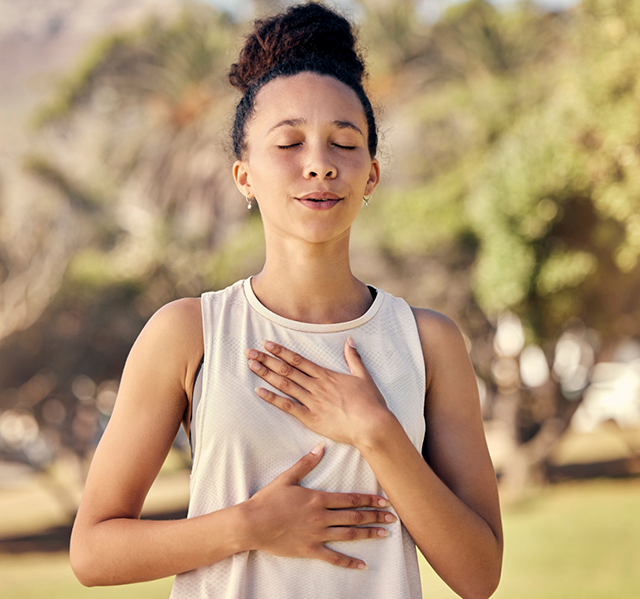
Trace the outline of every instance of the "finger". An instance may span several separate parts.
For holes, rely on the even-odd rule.
[[[266,381],[279,390],[296,399],[304,403],[304,399],[309,395],[308,391],[292,380],[275,372],[257,360],[249,360],[248,364],[250,369],[261,378]]]
[[[282,411],[291,414],[304,424],[309,411],[305,405],[299,403],[288,397],[281,396],[263,387],[258,387],[254,390],[261,398],[270,403]]]
[[[324,441],[321,442],[291,467],[283,472],[278,478],[282,478],[289,484],[294,485],[298,485],[302,479],[307,474],[318,464],[324,453]]]
[[[313,362],[288,349],[283,346],[270,341],[265,341],[264,344],[265,349],[293,367],[311,377],[316,378],[322,373],[323,369]]]
[[[359,509],[361,510],[330,510],[327,520],[327,526],[333,527],[337,526],[342,527],[364,526],[374,524],[390,524],[397,521],[397,517],[393,513],[384,511]]]
[[[363,527],[359,528],[349,527],[331,527],[326,529],[326,537],[325,542],[350,541],[369,539],[380,539],[388,537],[390,535],[389,531],[383,528],[373,527]]]
[[[334,551],[323,545],[318,547],[315,557],[339,567],[343,567],[353,569],[367,569],[365,562],[356,558],[353,558]]]
[[[344,355],[351,374],[362,378],[370,376],[355,346],[355,342],[351,336],[349,336],[346,341],[344,347]]]
[[[388,507],[390,504],[389,500],[383,497],[375,495],[355,493],[347,493],[325,492],[324,501],[325,507],[329,509],[340,509],[366,507]]]
[[[245,351],[245,355],[251,360],[257,361],[276,374],[289,379],[295,382],[302,387],[305,388],[304,382],[310,380],[308,376],[290,364],[263,352],[253,349],[249,349]]]

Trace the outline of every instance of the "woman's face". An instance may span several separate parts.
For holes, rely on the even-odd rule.
[[[361,103],[353,90],[332,77],[307,72],[288,77],[280,77],[268,83],[257,94],[253,118],[248,122],[246,135],[248,146],[244,159],[234,164],[234,178],[239,189],[246,196],[255,197],[259,204],[267,238],[271,235],[302,239],[312,243],[323,243],[348,236],[349,230],[361,207],[363,195],[371,193],[379,181],[379,163],[369,155],[367,123]]]

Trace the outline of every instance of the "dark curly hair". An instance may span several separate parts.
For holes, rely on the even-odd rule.
[[[334,77],[354,91],[362,103],[368,127],[368,149],[372,158],[376,155],[378,140],[377,130],[373,108],[362,84],[367,75],[363,58],[356,48],[356,39],[352,26],[345,18],[320,4],[308,3],[290,7],[287,11],[266,19],[256,20],[252,32],[248,37],[236,63],[231,66],[228,77],[231,84],[245,94],[237,106],[232,134],[233,150],[236,158],[241,159],[246,151],[246,125],[252,114],[257,93],[267,83],[280,76],[291,76],[303,72],[311,72]]]

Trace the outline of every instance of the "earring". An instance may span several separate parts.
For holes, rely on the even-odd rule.
[[[248,194],[245,198],[247,203],[247,209],[250,211],[253,205],[253,198],[249,197],[249,195]]]
[[[372,193],[370,193],[362,197],[365,203],[365,206],[369,206],[369,202],[372,198]]]

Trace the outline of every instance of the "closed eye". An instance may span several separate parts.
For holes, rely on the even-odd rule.
[[[292,148],[303,145],[301,144],[303,143],[293,143],[295,144],[280,145],[276,146],[280,149],[284,149],[283,150]],[[334,143],[333,145],[338,148],[341,149],[348,150],[352,150],[356,149],[356,146],[350,146],[339,144]]]

